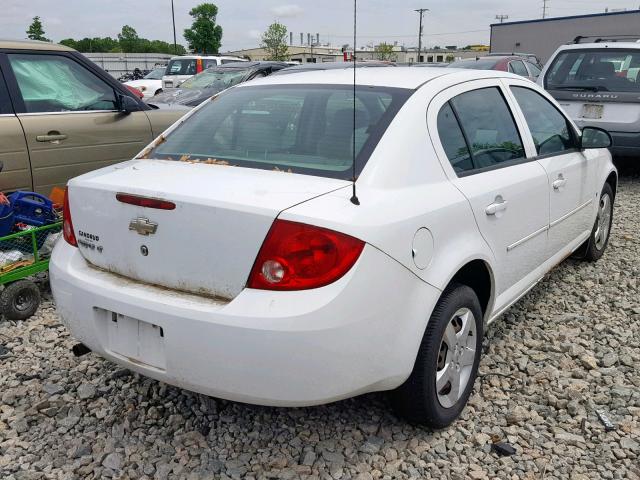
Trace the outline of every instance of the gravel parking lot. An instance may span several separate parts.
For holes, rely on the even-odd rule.
[[[29,322],[0,322],[0,479],[153,478],[307,478],[336,479],[409,478],[590,479],[595,478],[640,479],[640,179],[638,172],[627,171],[620,184],[613,235],[607,254],[597,265],[567,260],[489,329],[476,388],[461,419],[451,429],[435,432],[405,424],[390,412],[384,394],[373,394],[322,407],[290,409],[256,407],[208,398],[140,377],[90,354],[77,360],[69,351],[74,342],[60,322],[49,300]],[[514,446],[517,454],[501,458],[491,450],[491,443],[499,439]],[[616,431],[606,432],[595,412],[599,408],[616,424]]]

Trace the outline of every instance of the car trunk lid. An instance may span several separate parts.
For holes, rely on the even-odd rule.
[[[70,208],[81,254],[90,264],[108,271],[138,281],[172,289],[231,300],[242,291],[260,247],[274,220],[282,210],[348,185],[348,181],[280,172],[207,164],[161,160],[135,160],[93,172],[72,180],[69,185]],[[123,203],[115,197],[119,193],[169,201],[176,205],[171,211]]]

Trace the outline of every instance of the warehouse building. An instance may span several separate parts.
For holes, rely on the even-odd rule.
[[[633,36],[640,37],[640,10],[630,10],[597,14],[550,18],[534,20],[499,23],[491,25],[491,53],[502,53],[521,52],[535,54],[544,64],[560,45],[570,43],[580,36],[598,38],[607,38],[627,36]]]

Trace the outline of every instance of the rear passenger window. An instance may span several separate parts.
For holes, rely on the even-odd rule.
[[[468,147],[456,118],[449,103],[447,103],[440,111],[438,117],[438,130],[440,139],[447,156],[456,173],[473,170],[473,165]]]
[[[529,75],[527,70],[523,62],[519,60],[514,61],[510,62],[509,67],[509,71],[518,75],[523,76],[527,76]]]
[[[537,77],[540,75],[541,71],[539,67],[533,63],[527,62],[527,65],[533,76]]]
[[[508,106],[505,100],[497,87],[490,87],[467,92],[453,98],[450,103],[457,116],[469,148],[474,169],[479,169],[496,166],[506,162],[524,158],[524,148],[517,128]]]
[[[544,97],[533,90],[523,87],[510,87],[525,117],[539,155],[559,154],[565,151],[575,149],[577,144],[573,130],[566,118]]]

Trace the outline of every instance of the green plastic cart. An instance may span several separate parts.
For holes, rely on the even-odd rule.
[[[62,221],[39,227],[35,227],[0,237],[0,285],[2,289],[0,293],[0,312],[5,318],[13,320],[23,320],[29,318],[36,312],[41,300],[40,291],[33,278],[36,274],[48,270],[50,256],[55,242],[60,235],[62,228]]]

